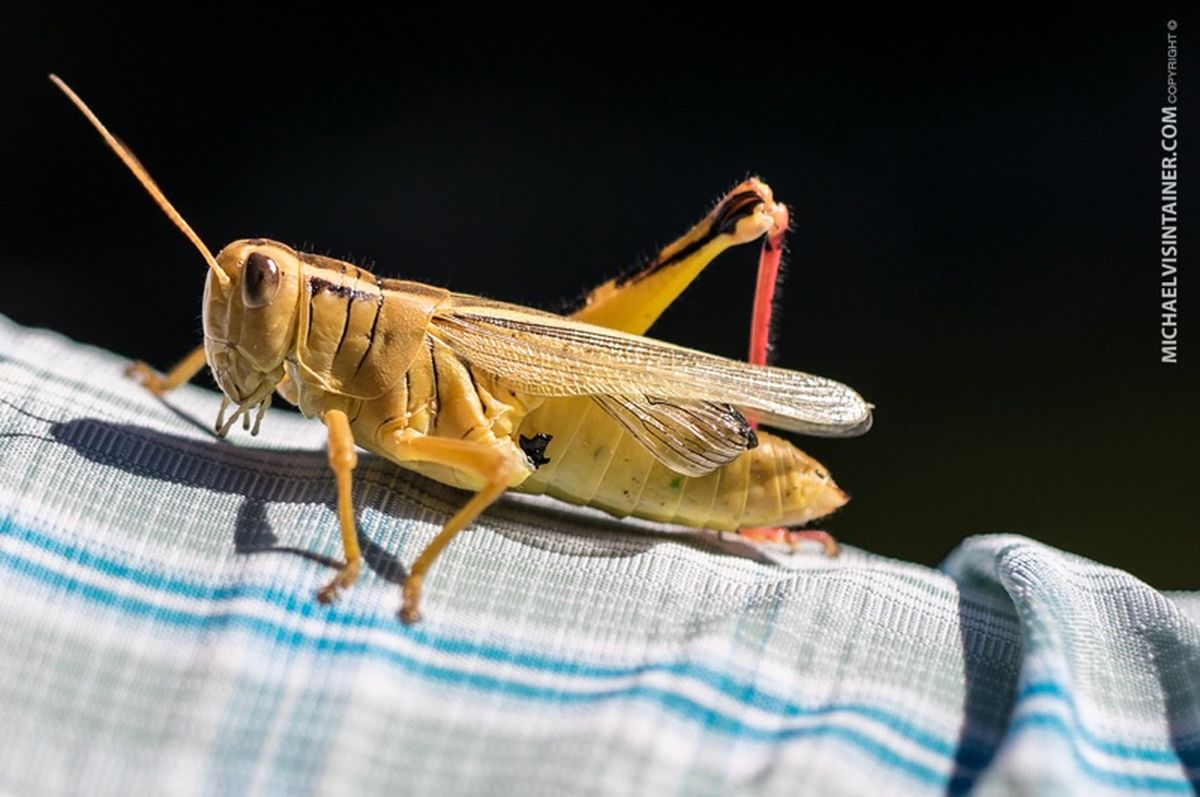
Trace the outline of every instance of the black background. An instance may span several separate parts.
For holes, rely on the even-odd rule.
[[[91,11],[43,7],[38,18],[10,19],[4,38],[0,238],[5,244],[0,313],[166,367],[198,341],[203,263],[44,75],[59,72],[136,152],[212,249],[241,237],[269,237],[396,275],[553,310],[675,237],[746,173],[760,174],[793,209],[797,221],[776,341],[777,363],[845,381],[877,405],[876,428],[860,440],[802,440],[855,499],[825,526],[851,545],[935,565],[965,535],[1011,530],[1131,571],[1161,588],[1195,588],[1200,513],[1197,420],[1200,292],[1195,289],[1197,151],[1200,28],[1171,8],[1102,18],[820,20],[808,17],[782,31],[772,9],[732,8],[713,30],[651,29],[561,6],[558,32],[514,20],[467,32],[459,20],[431,23],[219,14],[191,6],[136,17],[105,8]],[[1159,108],[1164,102],[1166,21],[1179,18],[1183,74],[1184,262],[1179,366],[1158,363]],[[717,262],[652,331],[655,337],[743,357],[756,256],[749,246]]]

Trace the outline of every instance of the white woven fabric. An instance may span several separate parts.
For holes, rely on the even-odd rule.
[[[1200,598],[1162,595],[1128,575],[1013,535],[968,538],[938,572],[849,549],[836,561],[813,556],[788,569],[546,501],[505,499],[446,551],[427,581],[425,622],[407,628],[396,620],[401,572],[465,496],[364,454],[356,474],[356,499],[369,569],[335,608],[317,605],[313,591],[332,576],[339,538],[320,426],[272,410],[259,438],[220,442],[204,429],[216,414],[217,396],[188,386],[161,402],[121,376],[125,359],[0,319],[0,749],[0,789],[19,794],[442,793],[466,794],[799,793],[1189,793],[1200,784]]]

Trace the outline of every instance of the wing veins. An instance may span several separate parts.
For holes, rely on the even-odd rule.
[[[764,423],[795,431],[826,436],[847,436],[864,432],[870,425],[870,407],[855,391],[835,381],[803,373],[733,361],[681,347],[497,303],[464,307],[465,297],[457,297],[457,303],[435,315],[432,323],[437,334],[472,363],[497,375],[516,390],[533,395],[638,395],[661,394],[691,406],[698,402],[726,403],[755,415]]]

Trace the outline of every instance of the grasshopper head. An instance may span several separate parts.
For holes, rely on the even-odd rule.
[[[204,324],[206,357],[216,379],[226,396],[216,429],[223,436],[239,415],[246,418],[249,410],[258,405],[260,419],[274,389],[284,375],[283,361],[294,337],[298,304],[300,263],[294,250],[272,241],[257,239],[234,241],[215,257],[168,199],[133,153],[103,125],[81,98],[55,75],[49,77],[84,115],[170,219],[198,250],[210,268],[204,295]],[[227,424],[223,419],[225,406],[232,401],[238,408]]]
[[[245,239],[228,244],[215,258],[221,272],[211,270],[205,285],[203,317],[206,357],[216,380],[228,399],[239,408],[231,418],[218,420],[218,432],[224,434],[237,418],[257,406],[264,406],[284,374],[284,360],[293,345],[296,327],[301,267],[296,253],[285,245],[265,239]]]

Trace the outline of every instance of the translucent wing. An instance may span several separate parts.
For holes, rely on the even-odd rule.
[[[598,395],[593,399],[615,419],[658,460],[676,472],[690,476],[702,476],[730,462],[746,450],[757,446],[757,437],[745,418],[731,405],[712,402],[684,402],[652,397]]]
[[[772,367],[756,366],[511,305],[456,294],[435,312],[429,329],[470,363],[499,377],[514,390],[536,396],[592,396],[633,397],[636,404],[649,395],[689,407],[696,402],[731,405],[751,414],[765,424],[802,433],[823,436],[850,436],[864,433],[871,424],[870,406],[851,388],[827,378]]]

